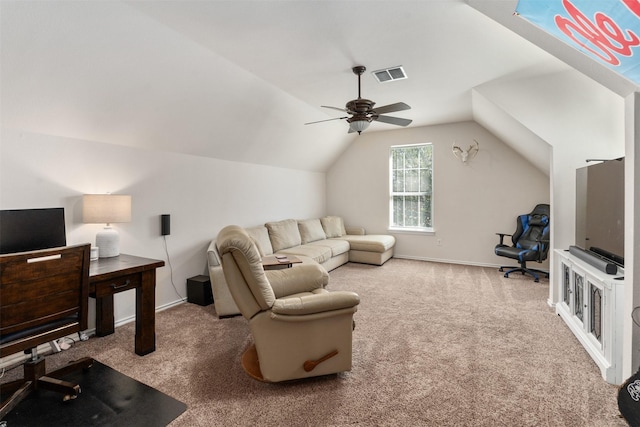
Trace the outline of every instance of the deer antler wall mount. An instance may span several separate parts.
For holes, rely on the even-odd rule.
[[[474,144],[472,144],[465,150],[454,144],[452,147],[452,151],[455,156],[461,159],[461,161],[465,164],[476,156],[479,150],[479,144],[474,138]]]

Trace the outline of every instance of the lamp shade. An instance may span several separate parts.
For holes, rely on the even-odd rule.
[[[83,223],[123,223],[131,221],[131,195],[94,194],[88,194],[83,196]]]
[[[370,123],[369,121],[365,120],[355,120],[351,122],[350,123],[350,129],[359,133],[363,131],[369,127]]]

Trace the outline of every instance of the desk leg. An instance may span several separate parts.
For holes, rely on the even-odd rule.
[[[135,353],[142,356],[155,351],[155,297],[156,275],[155,270],[142,272],[142,285],[136,289],[136,322]]]
[[[107,296],[96,298],[96,336],[106,336],[114,333],[114,299],[113,295],[107,295]]]

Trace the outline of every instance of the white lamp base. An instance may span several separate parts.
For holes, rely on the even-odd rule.
[[[106,226],[103,231],[98,232],[96,235],[96,245],[99,249],[99,258],[105,258],[114,257],[119,255],[119,235],[117,231],[109,226]]]

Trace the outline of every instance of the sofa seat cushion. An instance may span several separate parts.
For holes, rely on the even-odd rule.
[[[298,246],[302,243],[297,221],[293,219],[289,219],[276,222],[269,222],[265,224],[268,231],[269,236],[274,253],[284,249]]]
[[[277,252],[278,254],[295,255],[300,255],[308,257],[321,264],[328,260],[332,257],[332,253],[331,248],[327,246],[314,245],[308,244],[310,245],[302,245],[294,247],[281,250]]]
[[[308,245],[321,246],[325,246],[331,248],[332,257],[334,257],[347,252],[351,249],[348,241],[341,239],[325,239],[323,240],[319,240],[308,244]]]
[[[395,243],[395,239],[394,236],[388,235],[345,235],[339,238],[339,239],[348,241],[350,245],[351,250],[364,251],[382,253],[394,247]]]

